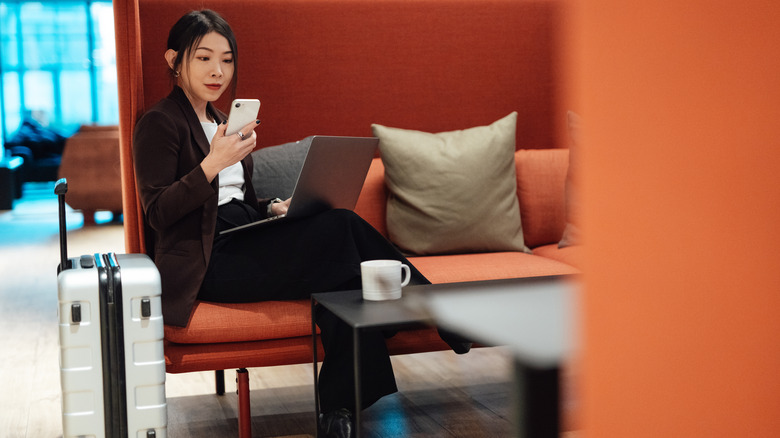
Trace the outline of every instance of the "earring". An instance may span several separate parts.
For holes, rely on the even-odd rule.
[[[178,71],[174,71],[173,73],[173,77],[176,78],[178,78],[180,76],[180,72]]]

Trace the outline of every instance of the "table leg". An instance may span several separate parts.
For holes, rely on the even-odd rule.
[[[316,437],[320,437],[320,426],[319,424],[320,406],[318,380],[318,354],[317,343],[316,320],[316,300],[312,297],[311,302],[312,339],[313,353],[313,370],[315,398],[315,417]]]
[[[360,346],[359,329],[355,327],[353,330],[353,355],[354,371],[355,393],[355,438],[360,438],[361,434],[361,420],[362,402],[361,398],[362,394],[361,387],[360,352]]]
[[[522,438],[558,438],[560,431],[560,386],[559,381],[560,369],[556,367],[547,369],[539,369],[524,365],[519,361],[515,361],[515,377],[518,388],[516,392],[518,409],[517,410],[516,436]]]

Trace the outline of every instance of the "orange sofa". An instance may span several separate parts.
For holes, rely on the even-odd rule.
[[[565,139],[565,110],[558,105],[563,92],[558,85],[561,55],[557,38],[563,15],[562,3],[551,0],[364,0],[213,0],[206,5],[226,17],[236,34],[239,48],[237,97],[257,97],[261,102],[258,148],[286,143],[315,134],[370,136],[372,123],[431,132],[449,131],[488,124],[513,111],[518,111],[516,135],[518,195],[526,245],[535,253],[509,252],[416,257],[410,260],[434,283],[576,273],[576,248],[556,249],[564,226],[564,182],[568,161]],[[305,363],[311,360],[310,310],[308,301],[232,305],[198,302],[187,328],[165,326],[165,351],[168,373]],[[144,252],[143,215],[136,194],[131,150],[133,128],[138,115],[170,91],[171,86],[163,56],[168,30],[175,20],[194,6],[187,0],[115,0],[120,110],[120,134],[126,242],[127,252]],[[382,161],[376,158],[355,211],[386,235],[385,192]],[[388,341],[392,354],[447,349],[434,330],[401,333]],[[218,106],[226,108],[230,98],[224,95]]]
[[[579,273],[579,246],[557,247],[565,225],[564,185],[568,164],[568,149],[539,149],[535,150],[520,150],[515,153],[519,200],[525,242],[532,250],[532,254],[517,251],[408,257],[410,261],[433,283],[441,283],[555,275]],[[309,301],[265,302],[250,304],[223,304],[199,302],[187,327],[165,326],[166,354],[169,372],[184,372],[208,369],[231,354],[248,366],[265,366],[306,362],[311,360],[311,326]],[[387,195],[384,180],[384,167],[380,158],[375,158],[357,204],[355,211],[387,237],[387,229],[385,217]],[[387,341],[392,354],[399,354],[439,350],[448,348],[432,330],[419,330],[399,334]],[[213,350],[213,343],[224,343],[226,348]],[[246,348],[234,348],[241,343],[247,343]]]

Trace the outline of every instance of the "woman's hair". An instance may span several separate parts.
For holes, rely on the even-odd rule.
[[[174,79],[185,57],[189,58],[193,49],[198,45],[203,37],[211,32],[215,32],[226,38],[232,52],[234,71],[231,87],[231,93],[235,95],[238,78],[238,55],[236,38],[228,23],[217,13],[211,10],[205,9],[198,11],[191,11],[180,18],[170,30],[167,42],[167,48],[177,52],[173,67],[170,73]]]

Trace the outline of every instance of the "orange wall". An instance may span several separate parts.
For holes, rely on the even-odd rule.
[[[570,105],[584,116],[585,150],[583,154],[587,273],[583,304],[583,338],[582,423],[588,437],[780,437],[780,142],[780,1],[667,1],[577,0],[567,35],[571,51],[569,70]]]

